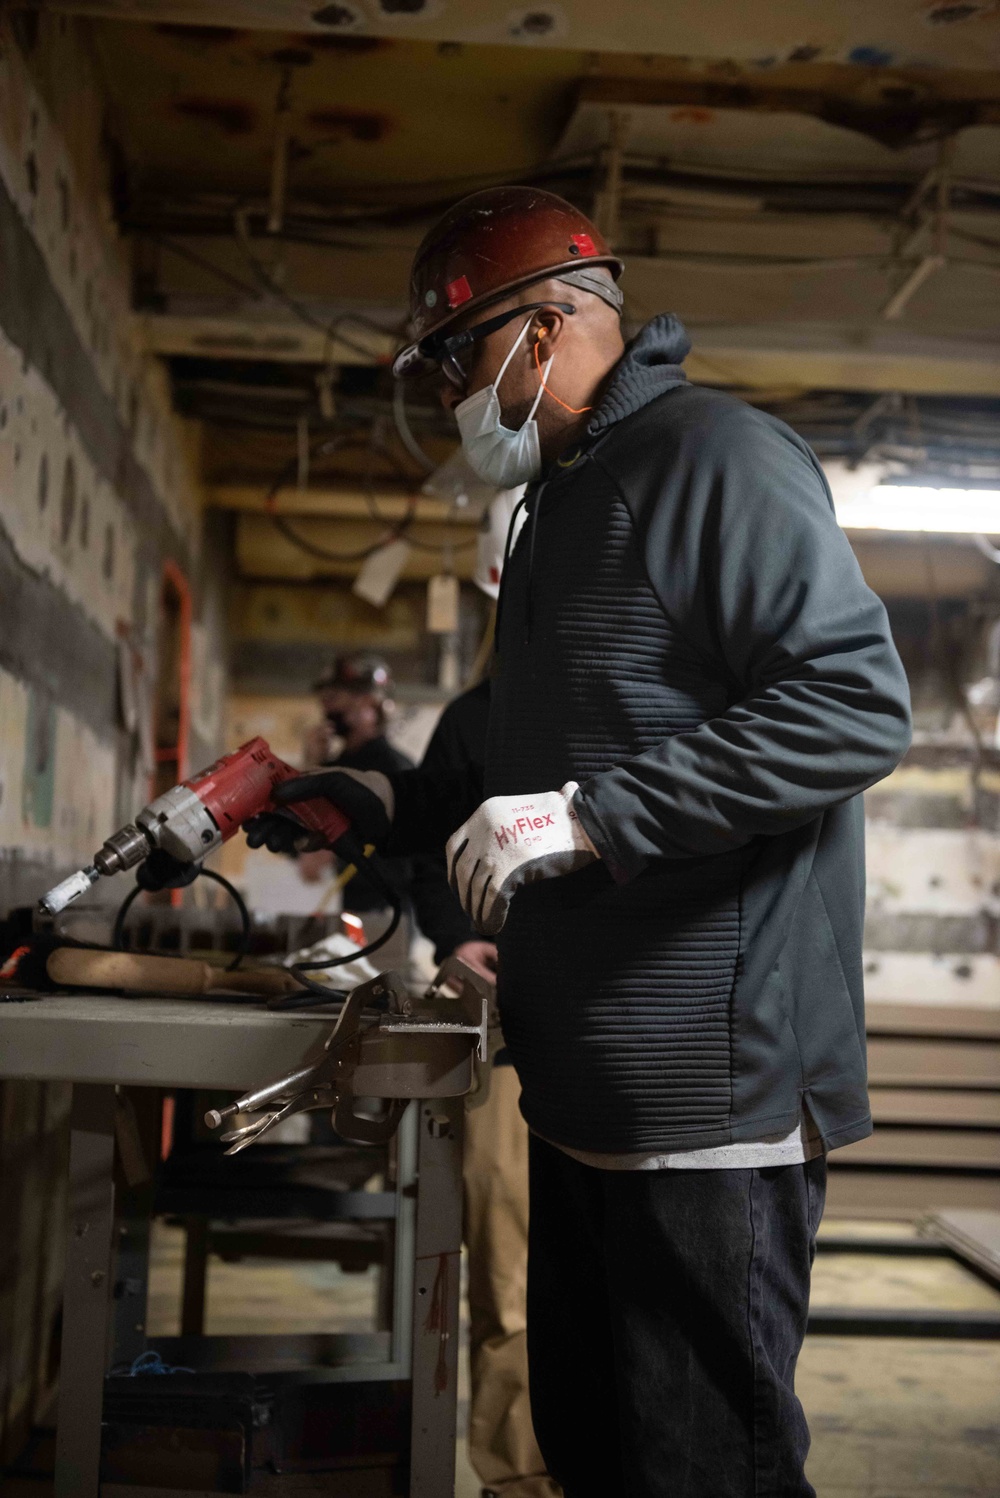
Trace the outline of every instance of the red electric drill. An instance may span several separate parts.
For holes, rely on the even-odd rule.
[[[101,875],[112,875],[140,864],[157,848],[185,863],[198,862],[240,830],[242,824],[260,813],[278,810],[288,817],[288,808],[274,806],[273,788],[301,774],[276,756],[262,737],[255,737],[202,772],[153,800],[133,821],[107,839],[90,865],[70,876],[47,893],[39,902],[46,914],[55,915],[95,884]],[[323,798],[295,803],[294,817],[334,847],[350,830],[349,818]],[[342,850],[352,859],[354,848]]]

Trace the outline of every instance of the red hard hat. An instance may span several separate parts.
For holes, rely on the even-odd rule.
[[[527,186],[503,186],[480,191],[456,203],[428,232],[414,257],[410,287],[410,314],[413,342],[398,355],[392,368],[399,377],[425,372],[429,364],[419,344],[464,314],[504,299],[510,293],[537,280],[586,267],[605,266],[617,281],[624,266],[593,223],[567,201],[550,192]]]

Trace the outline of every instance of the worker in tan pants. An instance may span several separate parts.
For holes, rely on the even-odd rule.
[[[465,1240],[468,1249],[471,1334],[471,1401],[468,1438],[470,1461],[483,1486],[484,1498],[559,1498],[561,1490],[548,1475],[534,1435],[529,1401],[526,1341],[526,1290],[528,1206],[528,1134],[519,1110],[518,1078],[505,1050],[494,1055],[487,1097],[467,1110],[464,1166]],[[437,962],[453,954],[493,983],[496,976],[496,946],[478,936],[448,884],[442,856],[436,878],[432,861],[418,860],[410,893],[419,929],[434,942]],[[462,770],[484,764],[491,684],[487,676],[447,705],[424,754],[422,768]],[[478,541],[475,582],[487,597],[496,602],[508,531],[523,489],[499,493],[485,514]]]
[[[487,1498],[558,1498],[561,1489],[548,1477],[534,1435],[529,1402],[526,1339],[526,1286],[528,1207],[528,1132],[519,1110],[519,1083],[507,1053],[502,1049],[493,1058],[487,1096],[467,1110],[464,1165],[465,1239],[468,1251],[471,1334],[471,1404],[469,1426],[469,1456]],[[437,962],[452,954],[492,982],[496,975],[496,947],[476,934],[447,882],[442,859],[437,879],[426,859],[409,889],[419,926],[434,942]],[[460,767],[483,761],[491,686],[487,678],[455,699],[444,711],[425,754],[423,765]],[[485,543],[482,550],[498,576],[506,523],[498,526],[492,556]],[[489,592],[489,572],[482,558],[483,590]]]
[[[486,1102],[467,1110],[464,1167],[465,1235],[469,1258],[470,1342],[472,1394],[469,1421],[470,1459],[487,1492],[506,1498],[555,1498],[561,1491],[548,1475],[534,1436],[529,1403],[526,1336],[526,1290],[528,1210],[528,1131],[518,1107],[520,1088],[514,1066],[502,1063],[493,1067]]]

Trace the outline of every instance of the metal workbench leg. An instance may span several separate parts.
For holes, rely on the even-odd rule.
[[[111,1289],[111,1263],[114,1204],[114,1086],[73,1085],[69,1179],[69,1231],[64,1284],[60,1382],[55,1473],[55,1498],[98,1498],[103,1388],[106,1365]]]
[[[410,1498],[447,1498],[454,1493],[461,1237],[462,1223],[462,1154],[465,1102],[459,1098],[420,1104],[419,1124],[415,1283],[413,1309],[411,1467]]]
[[[155,1193],[154,1179],[160,1144],[162,1094],[158,1088],[135,1088],[116,1092],[116,1143],[120,1167],[119,1178],[124,1175],[125,1185],[117,1194],[112,1328],[110,1364],[130,1364],[146,1350],[146,1324],[152,1211]]]
[[[209,1236],[209,1222],[206,1218],[188,1217],[185,1222],[185,1245],[183,1269],[181,1319],[181,1336],[202,1336],[204,1332],[207,1284]]]
[[[153,1197],[152,1184],[124,1193],[117,1221],[116,1234],[117,1251],[114,1272],[112,1319],[111,1364],[130,1364],[146,1350],[146,1325],[151,1217]]]

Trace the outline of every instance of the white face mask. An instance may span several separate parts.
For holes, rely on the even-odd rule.
[[[505,359],[494,383],[480,390],[457,405],[454,412],[460,431],[463,450],[470,465],[480,478],[501,488],[511,488],[540,477],[542,464],[537,424],[534,419],[554,357],[550,358],[545,366],[537,395],[526,420],[518,430],[503,427],[497,389],[512,358],[528,331],[529,318]]]

